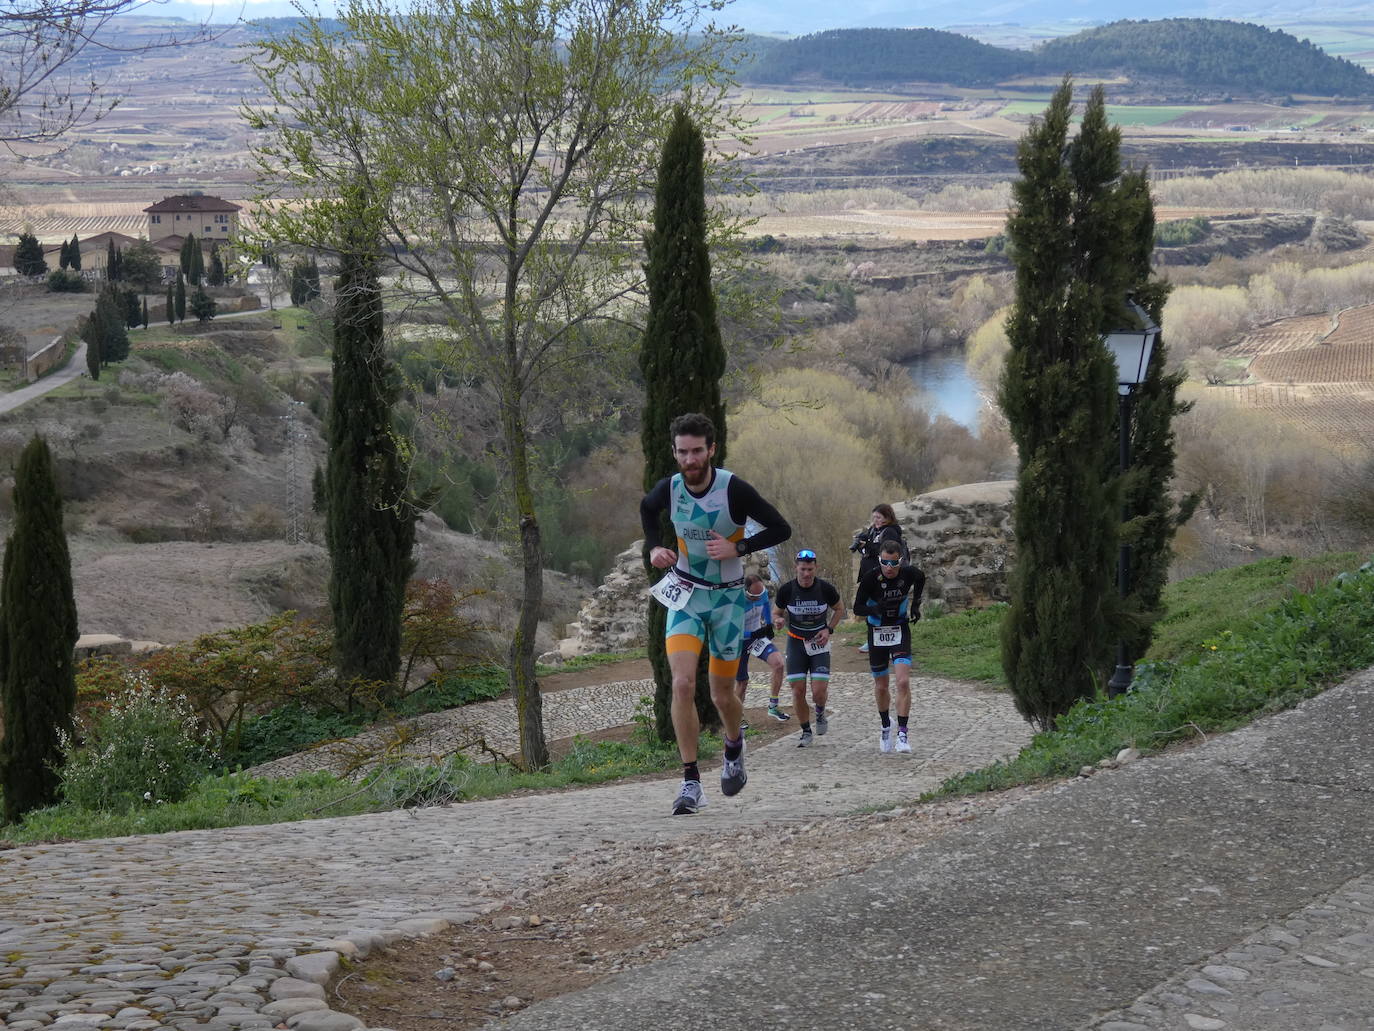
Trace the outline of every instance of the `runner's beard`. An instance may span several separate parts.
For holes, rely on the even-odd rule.
[[[701,466],[688,466],[682,467],[683,480],[686,486],[693,491],[697,491],[709,485],[710,479],[710,467],[708,463]]]

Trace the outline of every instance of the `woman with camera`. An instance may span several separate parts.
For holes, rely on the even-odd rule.
[[[873,508],[871,526],[856,534],[849,550],[859,553],[859,565],[857,581],[862,581],[866,574],[878,570],[880,549],[885,541],[894,540],[901,544],[905,556],[906,550],[901,527],[897,522],[893,507],[886,503],[880,503]],[[866,640],[858,649],[862,652],[868,652],[868,645]]]

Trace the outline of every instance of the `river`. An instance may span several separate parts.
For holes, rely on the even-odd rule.
[[[905,363],[912,380],[921,393],[921,399],[932,414],[943,414],[976,433],[978,428],[978,416],[983,404],[977,383],[968,372],[962,347],[953,347],[921,356]]]

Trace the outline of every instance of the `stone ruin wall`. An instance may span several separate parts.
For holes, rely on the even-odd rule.
[[[947,611],[958,611],[1010,600],[1008,580],[1014,553],[1011,501],[1015,480],[963,485],[925,494],[893,506],[911,552],[912,561],[927,574],[926,604],[938,600]],[[615,653],[645,646],[648,581],[641,560],[641,541],[617,556],[613,569],[581,607],[577,620],[569,625],[557,652],[542,658],[553,661],[590,653]],[[857,561],[841,592],[849,604]],[[752,556],[755,571],[763,572],[761,557]]]

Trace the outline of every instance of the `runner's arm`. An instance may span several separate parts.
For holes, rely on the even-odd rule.
[[[727,495],[731,518],[737,524],[743,527],[750,518],[763,527],[759,532],[742,540],[743,548],[742,555],[766,549],[789,539],[792,532],[790,525],[774,506],[764,500],[752,486],[737,476],[733,476],[728,486]]]
[[[650,558],[651,563],[657,567],[664,568],[677,560],[676,552],[661,543],[660,520],[661,514],[668,509],[671,502],[670,489],[670,478],[664,477],[642,499],[640,507],[641,525],[645,543],[645,552]],[[661,549],[673,555],[672,562],[662,558],[658,561],[653,560],[654,551]]]

